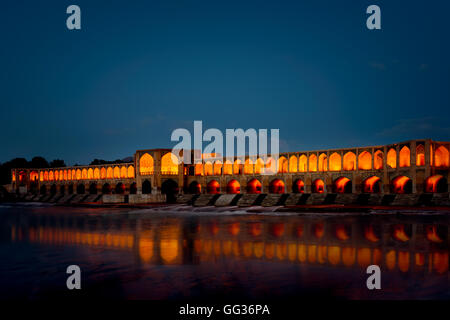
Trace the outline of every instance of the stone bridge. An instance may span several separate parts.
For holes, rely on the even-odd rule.
[[[276,164],[270,156],[265,160],[248,156],[231,161],[223,159],[208,160],[206,156],[201,164],[183,164],[172,154],[170,149],[136,150],[133,162],[93,166],[82,166],[58,168],[14,169],[12,173],[12,188],[21,193],[28,193],[28,199],[43,200],[50,195],[59,195],[59,199],[68,199],[74,194],[85,195],[88,200],[99,200],[100,196],[93,195],[105,195],[104,200],[115,202],[159,202],[165,199],[172,202],[181,194],[269,194],[320,194],[324,197],[330,194],[336,195],[343,194],[357,195],[366,194],[386,195],[393,194],[440,194],[448,203],[449,157],[450,143],[423,139],[381,146],[363,147],[299,152],[281,153]],[[263,170],[272,170],[271,174],[262,174]]]

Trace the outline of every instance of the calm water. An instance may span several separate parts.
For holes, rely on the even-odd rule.
[[[1,206],[0,213],[0,298],[25,298],[30,299],[76,297],[97,297],[135,299],[223,299],[231,298],[280,299],[303,297],[315,298],[366,299],[450,299],[449,260],[449,215],[428,214],[411,216],[395,214],[333,215],[288,215],[223,212],[213,208],[211,213],[203,213],[180,207],[161,209],[156,213],[148,210],[71,208],[31,205]],[[82,272],[82,290],[75,292],[66,289],[66,267],[72,264],[80,265]],[[366,288],[366,267],[371,264],[380,265],[382,272],[382,290],[370,291]]]

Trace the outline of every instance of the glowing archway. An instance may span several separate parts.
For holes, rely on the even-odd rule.
[[[253,174],[253,163],[251,159],[249,158],[247,159],[246,160],[244,166],[244,174]]]
[[[95,168],[93,172],[94,179],[100,179],[100,172],[99,168]]]
[[[113,171],[113,175],[114,179],[119,179],[120,177],[120,169],[117,165],[116,167],[114,167]]]
[[[81,178],[84,180],[86,180],[88,176],[87,173],[87,169],[85,168],[83,168],[81,172]]]
[[[278,173],[287,173],[288,171],[288,161],[285,156],[281,156],[278,160]]]
[[[298,171],[298,160],[296,156],[294,155],[292,155],[289,159],[289,172],[294,173]]]
[[[113,169],[112,167],[108,167],[107,170],[107,179],[113,179]]]
[[[374,168],[375,170],[379,170],[383,168],[383,152],[381,150],[377,150],[374,154]]]
[[[442,146],[440,146],[435,150],[435,154],[434,156],[435,160],[434,163],[435,167],[448,167],[449,165],[449,152],[446,147]]]
[[[405,146],[400,150],[399,155],[399,167],[409,167],[410,165],[410,151],[409,147]]]
[[[387,166],[391,167],[392,168],[396,168],[397,164],[396,163],[396,157],[397,159],[396,150],[394,148],[390,148],[387,154],[387,160],[386,162]]]
[[[312,187],[312,192],[315,193],[324,193],[325,191],[325,185],[322,179],[317,179],[313,182]]]
[[[262,185],[260,181],[256,179],[251,179],[247,184],[247,193],[252,194],[260,194],[262,190]]]
[[[153,174],[154,170],[154,160],[152,156],[150,154],[146,153],[140,157],[139,166],[139,170],[141,175],[148,175]]]
[[[237,159],[236,159],[234,163],[233,172],[233,174],[238,175],[241,173],[241,160]]]
[[[405,176],[399,176],[392,180],[391,188],[393,193],[400,194],[412,193],[412,180],[409,178]]]
[[[128,173],[127,171],[127,167],[125,166],[121,166],[120,171],[120,177],[123,178],[127,178]]]
[[[306,155],[301,155],[299,158],[299,172],[306,172],[307,170],[307,159]]]
[[[209,176],[207,175],[212,175],[213,173],[213,166],[211,162],[207,161],[204,164],[204,175]]]
[[[134,166],[130,165],[129,167],[128,165],[127,173],[127,177],[129,178],[133,178],[135,177],[135,173]]]
[[[236,194],[240,193],[240,185],[238,181],[234,179],[230,181],[229,181],[227,185],[227,193],[230,194]]]
[[[372,176],[364,180],[363,185],[363,192],[366,193],[379,193],[381,190],[381,180],[379,177],[375,176]]]
[[[87,178],[90,180],[92,180],[94,175],[93,174],[93,169],[91,168],[89,168],[87,174]]]
[[[358,155],[358,169],[361,170],[368,170],[372,169],[372,157],[370,153],[366,151],[364,151]]]
[[[170,175],[177,175],[178,173],[178,167],[179,163],[178,159],[173,153],[169,152],[164,155],[161,159],[161,174]]]
[[[317,171],[317,156],[315,154],[311,154],[309,157],[309,170],[310,172],[314,172]]]
[[[327,155],[325,153],[321,153],[319,157],[319,171],[326,171],[328,170]]]
[[[352,193],[352,184],[351,180],[345,177],[341,177],[337,179],[336,179],[333,185],[334,190],[333,191],[333,192],[338,193]]]
[[[425,192],[430,193],[441,193],[448,192],[448,184],[446,179],[441,175],[434,175],[426,179],[425,184]]]
[[[420,144],[419,143],[416,147],[416,166],[424,166],[425,164],[425,150],[424,145]]]
[[[293,193],[304,193],[304,183],[301,179],[297,179],[293,184]]]
[[[343,169],[347,171],[352,171],[356,169],[356,155],[352,152],[348,152],[344,155],[343,160]]]
[[[341,169],[341,157],[338,153],[334,152],[334,153],[330,155],[329,162],[330,171],[340,171]]]
[[[106,179],[106,171],[105,167],[102,167],[100,170],[100,178],[102,179]]]
[[[207,185],[207,193],[210,194],[219,194],[220,192],[220,186],[219,182],[215,180],[211,180]]]
[[[200,194],[201,192],[201,184],[196,181],[194,181],[190,183],[188,189],[188,193],[193,194]]]
[[[214,175],[221,175],[222,173],[222,162],[219,160],[217,160],[214,164],[213,171]]]
[[[223,167],[223,174],[226,175],[231,175],[233,171],[232,170],[232,162],[230,160],[226,160]]]
[[[258,158],[255,163],[255,174],[261,174],[264,167],[264,161],[260,158]]]
[[[275,179],[271,181],[269,185],[269,193],[279,194],[283,194],[285,191],[285,186],[284,182],[280,179]]]

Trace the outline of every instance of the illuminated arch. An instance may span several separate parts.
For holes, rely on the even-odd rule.
[[[264,161],[260,158],[259,157],[255,163],[255,174],[261,174],[264,167]]]
[[[416,147],[416,166],[424,166],[425,164],[425,152],[424,145],[420,144],[419,143]]]
[[[314,172],[317,171],[317,156],[315,154],[311,154],[309,157],[309,170],[310,172]]]
[[[63,170],[59,170],[59,179],[61,182],[64,178],[64,171]]]
[[[285,185],[283,181],[279,179],[275,179],[271,181],[269,185],[269,193],[279,194],[283,194],[285,191]]]
[[[102,167],[100,170],[100,178],[102,179],[106,179],[106,171],[105,167]]]
[[[352,171],[356,169],[356,155],[352,152],[348,152],[344,155],[343,160],[343,169],[346,171]]]
[[[222,173],[222,162],[219,160],[217,160],[214,164],[213,171],[214,175],[221,175]]]
[[[400,150],[399,155],[399,167],[409,167],[410,165],[410,149],[406,146],[405,146]]]
[[[328,170],[327,155],[325,153],[321,153],[319,157],[319,171],[326,171]]]
[[[301,155],[299,158],[299,166],[298,171],[301,172],[306,172],[307,170],[307,159],[306,155]]]
[[[392,192],[398,194],[403,194],[412,193],[412,181],[409,177],[403,176],[399,176],[394,179],[393,179],[391,184]]]
[[[372,155],[368,152],[366,151],[362,151],[358,156],[358,169],[361,170],[368,170],[372,169]]]
[[[53,181],[54,179],[54,175],[53,171],[49,171],[49,181]]]
[[[42,171],[41,170],[39,179],[42,183],[44,180],[44,172]]]
[[[220,186],[219,182],[215,180],[211,180],[207,185],[207,193],[210,194],[219,194],[220,192]]]
[[[65,170],[63,172],[63,178],[65,181],[68,180],[68,172],[69,171]]]
[[[430,193],[441,193],[448,192],[448,187],[447,180],[441,175],[434,175],[426,179],[425,184],[425,192]]]
[[[195,164],[195,175],[198,176],[202,176],[203,174],[203,165],[202,163],[199,163]]]
[[[251,159],[249,158],[247,159],[246,160],[244,166],[244,174],[253,174],[253,163]]]
[[[113,179],[113,169],[112,167],[108,167],[107,170],[107,179]]]
[[[278,173],[287,173],[288,171],[288,161],[285,156],[281,156],[278,160]]]
[[[330,171],[340,171],[341,169],[341,155],[335,152],[334,153],[330,155],[329,162]]]
[[[435,167],[448,167],[449,165],[449,152],[446,147],[442,146],[439,146],[435,151],[434,159],[435,159],[434,163]]]
[[[32,171],[30,174],[30,181],[37,181],[39,179],[39,175],[37,171]]]
[[[341,178],[336,179],[333,185],[333,192],[336,193],[352,193],[352,184],[351,180],[345,177],[339,177]]]
[[[296,193],[304,193],[304,183],[301,179],[297,179],[293,184],[293,192]]]
[[[123,183],[119,182],[119,184],[118,182],[115,188],[115,193],[118,194],[124,194],[125,192],[125,185]]]
[[[292,155],[289,159],[289,172],[294,173],[298,171],[298,160],[296,156],[294,155]]]
[[[272,157],[268,157],[266,160],[265,167],[265,173],[268,174],[275,174],[277,171],[277,167],[276,169],[277,163]]]
[[[130,165],[129,167],[128,165],[127,172],[127,177],[129,178],[133,178],[135,177],[135,173],[134,166]]]
[[[120,169],[120,177],[123,178],[127,178],[128,172],[127,173],[127,168],[126,166],[122,166]]]
[[[50,172],[46,171],[44,173],[44,181],[48,181],[49,179],[49,173]]]
[[[363,181],[363,192],[366,193],[380,193],[381,191],[381,180],[379,177],[375,176],[370,176],[372,177],[369,177]]]
[[[386,163],[390,168],[396,168],[397,164],[396,163],[396,157],[397,159],[396,150],[394,148],[390,148],[387,154],[387,158]]]
[[[232,162],[230,160],[226,160],[223,166],[223,174],[226,175],[231,175],[233,173]]]
[[[374,168],[375,170],[379,170],[383,168],[383,152],[381,150],[377,150],[374,154]]]
[[[89,168],[87,174],[87,178],[91,180],[92,178],[93,180],[93,169],[91,168]]]
[[[317,179],[313,182],[312,187],[312,192],[315,193],[324,193],[325,191],[325,185],[322,179]]]
[[[211,162],[207,161],[204,165],[204,175],[212,175],[213,173],[213,167]]]
[[[247,193],[252,194],[260,194],[262,190],[262,185],[260,181],[256,179],[251,179],[247,184]]]
[[[161,173],[164,174],[177,175],[178,173],[178,167],[179,163],[178,158],[172,153],[170,152],[166,154],[161,158]]]
[[[100,172],[99,168],[95,168],[93,171],[93,175],[94,179],[100,179]]]
[[[54,180],[57,181],[59,180],[59,172],[60,171],[56,170],[54,172]]]
[[[139,170],[141,175],[150,175],[154,173],[154,160],[152,156],[150,154],[146,153],[140,157],[139,166]]]
[[[87,169],[85,168],[83,168],[81,172],[82,179],[85,180],[87,179]]]
[[[82,176],[81,170],[79,169],[77,169],[76,172],[76,180],[81,180]]]
[[[76,176],[77,178],[76,170],[74,169],[71,170],[72,179],[70,180],[76,180],[77,179]]]
[[[241,165],[241,161],[242,160],[236,159],[234,163],[233,174],[237,175],[241,173],[241,168],[240,170]]]
[[[119,179],[120,177],[120,168],[117,166],[116,165],[113,169],[113,178],[115,179]]]
[[[240,193],[240,185],[238,181],[234,179],[230,181],[229,181],[227,185],[227,193],[230,194],[236,194]]]
[[[73,170],[69,169],[67,171],[67,180],[72,180],[72,171]]]

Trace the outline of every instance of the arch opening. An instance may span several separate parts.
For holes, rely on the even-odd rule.
[[[348,171],[352,171],[356,169],[356,155],[352,152],[348,152],[344,155],[343,162],[343,166],[344,170]]]
[[[416,166],[424,166],[425,164],[425,150],[424,145],[420,144],[419,143],[416,147]]]
[[[112,190],[111,191],[111,186],[107,183],[105,183],[102,187],[102,194],[111,194]]]
[[[169,203],[174,203],[176,200],[176,196],[178,193],[178,184],[173,180],[171,179],[167,179],[169,180],[164,181],[161,186],[161,193],[166,195],[166,201]]]
[[[371,176],[364,180],[363,185],[363,192],[366,193],[380,193],[381,191],[381,180],[379,177],[375,176]]]
[[[368,170],[372,169],[372,156],[368,151],[364,151],[358,155],[358,169],[361,170]]]
[[[400,150],[399,157],[399,167],[409,167],[410,165],[410,151],[409,147],[405,146]]]
[[[260,194],[262,191],[262,185],[260,181],[256,179],[251,179],[247,184],[247,193],[252,194]]]
[[[134,181],[130,186],[130,194],[137,194],[137,185]]]
[[[412,181],[409,177],[403,176],[399,176],[392,180],[391,187],[392,193],[401,194],[407,194],[412,193]]]
[[[89,194],[97,194],[97,184],[93,183],[91,185],[90,183],[89,190]]]
[[[336,193],[352,193],[352,182],[349,178],[345,177],[341,177],[337,179],[336,179],[333,185],[333,192]]]
[[[325,191],[325,185],[322,179],[317,179],[313,182],[312,187],[312,192],[315,193],[324,193]]]
[[[330,157],[329,159],[329,163],[330,171],[340,171],[341,169],[341,157],[338,153],[334,152]]]
[[[194,181],[190,183],[188,187],[188,193],[193,194],[200,194],[201,192],[201,184],[196,181]]]
[[[435,150],[434,159],[435,159],[434,163],[435,167],[448,167],[449,165],[449,152],[446,147],[442,146],[440,146]]]
[[[122,183],[120,182],[116,184],[115,191],[116,194],[124,194],[125,192],[125,185]]]
[[[280,179],[275,179],[271,181],[269,185],[269,193],[279,194],[283,194],[285,191],[285,183]]]
[[[220,192],[220,186],[219,182],[215,180],[211,180],[207,185],[207,193],[210,194],[219,194]]]
[[[229,181],[227,185],[227,193],[230,194],[239,194],[240,192],[240,185],[238,181],[234,179],[230,181]]]
[[[434,175],[426,179],[425,184],[425,192],[430,193],[443,193],[448,192],[448,183],[446,178],[441,175]]]
[[[304,193],[304,184],[303,180],[299,179],[297,179],[293,184],[293,193]]]
[[[84,184],[78,184],[77,187],[77,194],[85,194],[85,188]]]
[[[142,186],[142,193],[145,194],[151,194],[152,190],[151,182],[147,179],[143,181]]]

